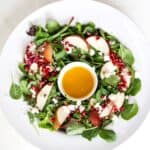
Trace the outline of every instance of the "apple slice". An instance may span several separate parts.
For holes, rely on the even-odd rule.
[[[58,108],[55,115],[55,120],[54,125],[55,129],[59,129],[64,122],[67,118],[70,113],[70,111],[67,106],[62,106]]]
[[[117,109],[118,111],[122,106],[124,102],[125,98],[125,97],[124,93],[120,93],[120,92],[116,94],[110,94],[108,98],[109,98],[109,99],[112,103]]]
[[[90,45],[101,52],[105,55],[109,55],[109,48],[108,44],[102,37],[98,36],[91,36],[86,39],[86,40],[88,43]]]
[[[110,102],[100,113],[100,117],[103,118],[109,116],[111,114],[113,107],[113,106]]]
[[[47,42],[46,41],[43,45],[38,48],[40,52],[41,50],[42,52],[42,53],[46,60],[50,62],[53,62],[53,56],[52,58],[53,52],[53,50],[51,44]]]
[[[52,84],[50,85],[48,84],[44,86],[40,91],[37,96],[36,103],[36,107],[40,110],[42,110],[44,107],[46,103],[51,90],[53,85]]]
[[[107,78],[111,76],[111,75],[115,75],[116,74],[115,70],[116,72],[117,68],[110,60],[109,62],[107,62],[103,65],[101,69],[100,74],[101,79]]]
[[[88,51],[89,50],[89,46],[87,42],[86,43],[86,39],[85,41],[81,36],[76,35],[72,35],[67,37],[63,40],[64,47],[66,50],[67,51],[71,51],[73,47],[76,47],[82,49],[80,50]]]

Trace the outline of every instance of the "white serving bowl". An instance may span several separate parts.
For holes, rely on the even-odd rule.
[[[128,17],[121,13],[117,10],[105,4],[89,0],[66,0],[47,5],[33,13],[19,24],[10,36],[4,47],[0,60],[1,75],[0,76],[0,109],[2,110],[12,126],[26,139],[33,144],[43,150],[65,150],[69,149],[74,150],[78,149],[83,150],[88,150],[92,149],[97,150],[108,150],[112,149],[128,138],[134,133],[141,124],[146,116],[150,108],[150,100],[149,102],[150,94],[149,90],[150,88],[149,80],[150,72],[150,60],[149,62],[150,55],[149,46],[147,41],[143,36],[141,32],[137,27]],[[136,98],[140,108],[138,115],[130,121],[125,121],[120,119],[112,125],[113,130],[117,133],[117,141],[113,143],[108,143],[104,141],[98,137],[90,142],[83,138],[79,136],[70,136],[63,134],[59,132],[49,132],[48,130],[40,129],[36,130],[30,123],[27,114],[28,107],[25,102],[21,101],[15,101],[10,98],[9,93],[9,89],[12,82],[12,75],[15,82],[19,80],[20,75],[18,69],[17,70],[18,63],[22,61],[24,53],[24,50],[27,44],[32,38],[26,35],[26,32],[31,25],[32,24],[40,24],[44,25],[49,18],[55,19],[64,24],[69,20],[71,16],[75,16],[75,21],[79,21],[86,24],[89,20],[95,22],[97,27],[100,27],[116,36],[122,42],[128,47],[132,50],[135,57],[135,66],[139,73],[142,80],[142,89]]]

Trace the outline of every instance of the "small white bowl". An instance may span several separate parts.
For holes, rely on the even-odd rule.
[[[60,73],[57,81],[58,87],[61,93],[66,97],[72,100],[79,101],[80,99],[80,101],[88,99],[89,97],[93,95],[97,87],[98,82],[96,72],[95,74],[95,69],[91,67],[87,64],[82,62],[73,62],[68,64],[61,70],[61,71]],[[93,88],[89,94],[81,98],[76,98],[72,97],[65,92],[62,85],[62,81],[64,76],[67,71],[75,67],[82,67],[88,70],[92,75],[94,80],[94,84]]]

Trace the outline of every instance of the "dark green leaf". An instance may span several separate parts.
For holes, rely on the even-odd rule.
[[[122,45],[120,43],[120,49],[118,50],[118,54],[126,64],[131,65],[134,63],[134,58],[132,52],[128,49]]]
[[[106,85],[117,86],[120,80],[118,76],[114,75],[113,75],[109,77],[104,79],[105,80],[102,80],[103,85],[108,86]]]
[[[57,53],[56,52],[54,56],[56,60],[62,59],[66,56],[66,52],[67,51],[63,50]]]
[[[21,98],[22,94],[22,92],[20,86],[16,84],[12,83],[10,90],[10,95],[13,99],[17,99],[16,100]]]
[[[138,112],[139,108],[137,104],[136,103],[134,104],[126,104],[125,106],[125,110],[122,112],[121,113],[122,118],[126,120],[129,120],[133,118]]]
[[[139,78],[135,78],[131,84],[129,88],[126,93],[130,95],[135,96],[141,89],[142,83],[141,85],[141,80]]]
[[[97,128],[93,128],[91,129],[90,129],[83,131],[82,136],[90,141],[92,140],[92,138],[96,137],[98,134],[98,129]]]
[[[51,34],[59,30],[60,28],[60,23],[59,25],[58,21],[54,20],[49,20],[46,25],[46,27],[49,33]]]
[[[20,87],[23,94],[29,94],[30,92],[29,91],[28,84],[27,80],[21,80],[20,83]]]
[[[20,63],[18,67],[19,67],[19,68],[22,73],[26,73],[25,66],[25,64],[24,63]]]
[[[101,129],[99,131],[99,136],[108,142],[112,142],[116,140],[116,134],[113,130]]]

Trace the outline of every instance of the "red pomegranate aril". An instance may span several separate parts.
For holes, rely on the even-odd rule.
[[[99,40],[100,38],[101,37],[97,35],[96,38],[96,40]]]
[[[118,110],[116,106],[113,106],[113,111],[114,113],[118,112]]]
[[[85,117],[86,116],[86,112],[84,111],[81,113],[82,117]]]
[[[53,124],[55,121],[55,117],[51,117],[50,120]]]
[[[35,91],[36,95],[39,91],[39,88],[35,86],[32,86],[31,89]]]
[[[66,51],[69,51],[69,48],[65,48]]]

